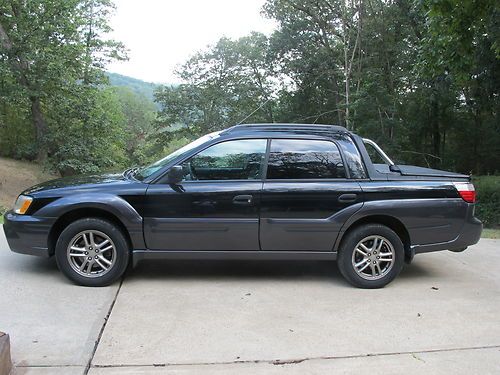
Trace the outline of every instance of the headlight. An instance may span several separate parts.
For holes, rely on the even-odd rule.
[[[28,196],[20,195],[17,199],[15,204],[14,207],[14,212],[18,214],[25,214],[28,210],[33,200],[33,198]]]

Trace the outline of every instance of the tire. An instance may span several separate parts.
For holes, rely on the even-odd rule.
[[[56,244],[55,254],[58,267],[65,276],[78,285],[99,287],[110,285],[122,276],[126,269],[129,261],[129,246],[126,237],[117,226],[106,220],[98,218],[84,218],[69,224],[61,233]]]
[[[340,272],[347,281],[356,287],[369,289],[382,288],[393,280],[400,272],[403,266],[404,260],[404,246],[399,236],[392,230],[384,225],[376,224],[366,224],[353,229],[348,232],[342,242],[339,251],[337,262]]]

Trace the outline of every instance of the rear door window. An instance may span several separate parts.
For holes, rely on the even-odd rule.
[[[267,172],[267,179],[325,179],[346,178],[345,168],[338,148],[335,143],[329,141],[300,139],[272,139],[271,144]]]

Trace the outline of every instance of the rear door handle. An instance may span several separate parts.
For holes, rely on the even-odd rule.
[[[338,197],[338,201],[342,203],[344,203],[355,202],[357,199],[357,195],[355,194],[342,194]]]
[[[253,196],[251,195],[238,195],[233,198],[232,203],[238,205],[251,205],[253,201]]]

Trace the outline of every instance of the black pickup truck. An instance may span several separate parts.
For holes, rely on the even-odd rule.
[[[461,251],[479,240],[483,224],[474,216],[475,191],[469,176],[432,169],[394,164],[374,142],[360,137],[340,126],[287,124],[247,124],[208,134],[147,167],[129,169],[122,173],[57,179],[33,187],[20,194],[13,210],[6,213],[4,228],[10,248],[15,252],[49,257],[55,255],[60,270],[75,283],[90,286],[108,285],[118,279],[130,265],[144,259],[261,259],[336,260],[343,276],[353,285],[365,288],[379,288],[389,283],[416,254],[441,250]],[[366,148],[370,148],[386,164],[373,164]]]

